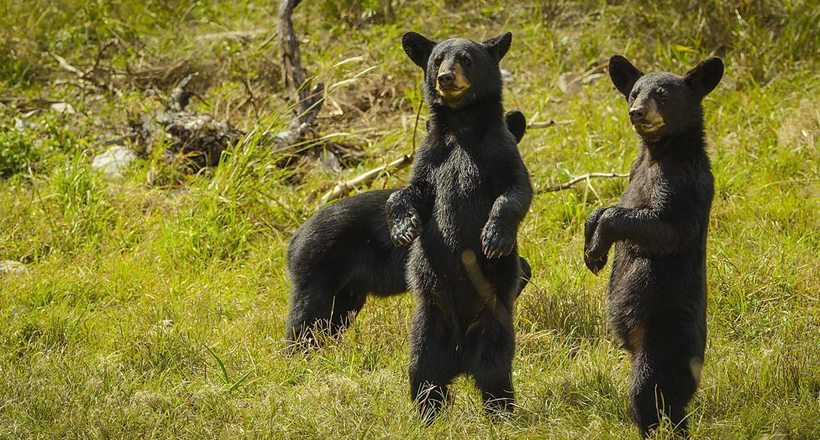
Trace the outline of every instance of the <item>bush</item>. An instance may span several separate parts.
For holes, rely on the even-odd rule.
[[[24,133],[12,126],[9,126],[4,123],[0,126],[0,177],[4,178],[25,171],[29,165],[35,162],[40,158],[39,152],[30,138]]]

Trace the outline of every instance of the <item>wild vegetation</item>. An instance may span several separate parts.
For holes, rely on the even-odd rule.
[[[623,99],[605,76],[604,64],[611,54],[624,53],[642,69],[684,72],[709,54],[724,57],[727,74],[704,104],[716,188],[708,244],[708,340],[702,384],[691,406],[690,425],[694,438],[820,438],[820,148],[820,5],[813,0],[530,1],[325,0],[300,3],[293,18],[305,68],[327,87],[314,139],[290,149],[275,148],[271,138],[292,120],[293,98],[284,85],[276,32],[277,5],[268,1],[0,1],[0,259],[23,263],[0,267],[0,438],[59,437],[486,438],[618,438],[638,436],[627,415],[628,358],[610,338],[604,317],[607,271],[597,278],[583,268],[583,219],[596,208],[614,203],[627,184],[623,178],[592,179],[555,193],[545,189],[585,173],[626,173],[637,146]],[[411,29],[436,39],[462,35],[478,40],[511,30],[513,45],[506,59],[505,108],[522,110],[531,122],[566,122],[529,131],[519,145],[537,193],[519,234],[520,251],[531,263],[534,275],[516,308],[517,352],[513,370],[518,408],[510,417],[490,418],[481,410],[480,395],[465,379],[456,382],[454,402],[432,427],[423,427],[409,398],[407,372],[411,295],[370,302],[345,336],[313,355],[288,355],[283,338],[288,282],[285,273],[285,249],[292,230],[319,208],[318,197],[333,185],[407,154],[424,131],[424,109],[417,128],[421,75],[400,49],[400,35]],[[162,156],[166,140],[156,135],[147,145],[129,137],[129,123],[160,112],[176,83],[193,72],[191,110],[229,123],[244,133],[216,166],[192,175]],[[92,158],[113,144],[125,145],[139,154],[121,178],[108,178],[91,168]],[[396,187],[404,184],[408,171],[386,172],[371,187]]]

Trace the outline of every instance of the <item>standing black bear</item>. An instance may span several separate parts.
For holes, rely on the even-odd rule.
[[[474,378],[488,410],[512,410],[513,392],[511,369],[514,350],[512,307],[519,279],[519,260],[516,241],[517,230],[530,205],[532,192],[527,171],[503,119],[502,86],[499,63],[510,47],[511,34],[507,33],[479,44],[465,39],[449,39],[438,44],[410,31],[402,37],[403,48],[413,62],[424,69],[424,90],[430,113],[429,133],[418,150],[408,186],[391,195],[387,203],[387,216],[393,241],[400,246],[411,244],[407,270],[408,283],[417,299],[410,340],[410,390],[425,421],[430,422],[446,400],[448,384],[459,374],[466,373]]]
[[[395,189],[365,192],[342,200],[319,211],[298,228],[290,242],[287,257],[289,277],[292,283],[286,327],[286,341],[309,347],[318,343],[314,330],[325,330],[331,336],[337,335],[362,308],[369,293],[384,297],[407,291],[405,272],[408,247],[395,247],[392,243],[385,218],[385,203]],[[510,111],[505,116],[507,126],[518,142],[525,135],[526,121],[521,111]],[[531,276],[530,265],[521,257],[521,282],[518,292],[522,290]]]
[[[706,237],[713,192],[713,178],[706,150],[702,98],[716,87],[723,75],[723,62],[718,58],[707,59],[682,77],[669,73],[642,73],[623,57],[614,55],[609,62],[610,77],[617,88],[628,99],[631,124],[641,138],[640,152],[632,165],[627,189],[615,206],[596,210],[586,220],[584,258],[586,266],[595,274],[604,267],[609,249],[615,243],[615,253],[608,295],[609,318],[616,334],[631,354],[632,363],[631,412],[643,435],[647,436],[659,424],[661,414],[667,416],[682,434],[686,434],[685,408],[697,388],[703,362],[706,337]]]

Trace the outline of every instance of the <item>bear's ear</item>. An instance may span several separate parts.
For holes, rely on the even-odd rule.
[[[402,37],[402,46],[405,52],[412,61],[418,66],[426,70],[429,58],[436,43],[415,32],[406,32]]]
[[[509,32],[500,35],[482,42],[482,44],[485,48],[494,58],[498,63],[505,56],[511,46],[512,34]]]
[[[526,131],[526,119],[523,113],[517,110],[506,112],[505,117],[505,121],[508,129],[513,135],[517,143],[521,141]]]
[[[722,78],[724,71],[724,65],[722,61],[719,57],[711,57],[701,62],[694,68],[685,74],[684,78],[685,82],[698,92],[702,98],[711,92],[718,84]]]
[[[644,74],[634,66],[629,60],[624,57],[619,55],[615,55],[610,58],[609,63],[609,74],[613,83],[616,87],[627,99],[635,83]]]

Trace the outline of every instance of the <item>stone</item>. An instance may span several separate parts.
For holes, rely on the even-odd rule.
[[[26,268],[24,264],[20,262],[12,260],[0,260],[0,275],[11,274],[19,274],[25,272]]]
[[[121,177],[124,170],[131,162],[137,158],[136,154],[129,149],[123,146],[112,146],[103,153],[95,157],[92,164],[93,169],[103,172],[106,177]]]
[[[51,109],[56,112],[59,113],[71,114],[75,114],[76,112],[72,105],[68,103],[63,102],[59,102],[51,105]]]

